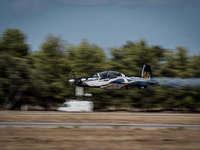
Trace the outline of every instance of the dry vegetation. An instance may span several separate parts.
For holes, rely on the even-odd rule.
[[[114,126],[111,128],[80,128],[79,126],[72,128],[59,127],[55,128],[18,128],[10,127],[0,128],[1,137],[0,138],[0,149],[5,150],[42,150],[46,149],[51,150],[96,150],[117,150],[121,149],[126,150],[187,150],[198,150],[200,146],[200,129],[186,129],[182,128],[172,129],[127,129]],[[89,114],[85,115],[75,114],[26,114],[6,114],[0,113],[0,122],[56,122],[63,123],[68,122],[79,123],[106,123],[110,122],[114,123],[141,124],[149,123],[156,124],[189,124],[200,125],[200,116],[162,116],[156,115],[148,116],[140,114],[126,115],[95,115]]]
[[[11,149],[20,150],[42,150],[46,149],[51,150],[64,150],[68,149],[79,150],[97,150],[101,149],[106,150],[117,150],[121,149],[126,150],[131,150],[135,149],[140,150],[186,150],[195,150],[199,149],[200,145],[200,130],[174,129],[165,129],[161,130],[157,129],[153,130],[147,129],[122,129],[118,128],[106,129],[71,128],[63,128],[58,128],[1,128],[0,129],[1,136],[0,141],[0,146],[2,150],[13,150]]]
[[[177,116],[173,115],[167,116],[151,115],[153,116],[139,114],[137,115],[133,113],[133,115],[106,115],[100,114],[102,115],[87,114],[83,115],[79,114],[73,115],[75,114],[56,114],[58,113],[52,114],[47,114],[49,113],[45,114],[17,114],[0,114],[0,122],[49,122],[54,123],[52,122],[65,123],[114,123],[135,124],[183,124],[188,125],[186,124],[195,125],[199,125],[200,123],[200,116]]]

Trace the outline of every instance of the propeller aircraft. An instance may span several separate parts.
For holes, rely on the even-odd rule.
[[[124,87],[127,89],[129,88],[127,87],[138,87],[139,89],[144,88],[145,88],[150,85],[156,84],[158,82],[153,81],[152,78],[151,68],[150,65],[144,65],[142,70],[141,77],[130,76],[126,76],[123,74],[119,72],[115,71],[105,71],[97,73],[91,77],[81,78],[75,78],[75,74],[73,70],[71,73],[71,78],[68,82],[73,83],[77,86],[84,87],[96,88],[109,89],[120,89]]]

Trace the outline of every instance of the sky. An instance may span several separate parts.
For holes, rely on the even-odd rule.
[[[57,36],[59,36],[67,42],[67,43],[75,45],[80,44],[83,39],[87,39],[89,43],[94,43],[103,48],[107,54],[110,47],[120,47],[124,45],[129,41],[137,42],[142,39],[146,40],[148,45],[159,45],[166,49],[176,49],[177,46],[183,46],[187,48],[189,55],[200,55],[200,0],[0,0],[0,35],[8,28],[16,28],[21,30],[27,37],[27,42],[30,46],[32,51],[40,50],[40,45],[45,42],[45,37],[50,34]]]

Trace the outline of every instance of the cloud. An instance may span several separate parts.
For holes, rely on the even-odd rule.
[[[41,0],[15,0],[17,1],[12,1],[14,2],[10,3],[9,9],[13,12],[22,12],[33,11],[37,11],[43,8],[41,7],[45,5],[42,4],[44,4],[43,2],[45,1]]]
[[[97,5],[108,4],[110,0],[60,0],[61,3],[68,5]]]
[[[185,1],[187,0],[60,0],[61,3],[68,5],[104,5],[108,4],[115,5],[132,6],[136,6],[151,5],[171,5],[180,3]]]
[[[130,6],[142,6],[161,5],[169,5],[178,4],[183,2],[187,0],[58,0],[54,1],[50,0],[16,0],[10,3],[10,10],[11,10],[15,12],[35,11],[38,11],[48,7],[52,7],[56,5],[64,5],[83,6],[90,6],[107,5],[111,5]]]
[[[12,13],[20,13],[18,14],[25,13],[34,12],[39,12],[43,10],[50,9],[55,9],[55,6],[60,6],[64,5],[69,6],[91,6],[108,5],[127,6],[149,6],[160,5],[158,6],[165,5],[170,5],[179,4],[187,0],[14,0],[16,1],[11,1],[9,5],[8,11]],[[191,1],[195,1],[197,0],[193,0]]]

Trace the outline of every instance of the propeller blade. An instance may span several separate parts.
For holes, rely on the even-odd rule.
[[[73,69],[70,73],[69,77],[70,79],[74,79],[75,77],[75,71]]]
[[[75,83],[75,71],[73,70],[72,69],[69,75],[69,79],[68,82],[71,83]]]

